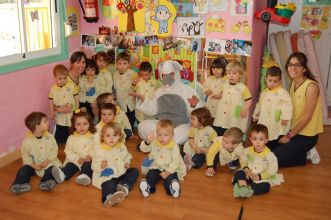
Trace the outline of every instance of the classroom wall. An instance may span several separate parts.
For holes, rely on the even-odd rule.
[[[65,61],[51,63],[44,65],[30,68],[5,74],[0,76],[0,92],[1,96],[0,109],[1,114],[0,121],[0,161],[1,157],[20,148],[21,142],[27,131],[27,130],[24,124],[24,119],[26,115],[33,111],[42,111],[49,114],[49,107],[48,94],[50,87],[53,82],[52,71],[53,66],[59,63],[63,64],[69,67],[69,60],[63,60]],[[69,37],[68,43],[69,49],[69,55],[74,51],[80,48],[79,47],[80,37]],[[67,6],[78,6],[78,1],[74,0],[67,0]]]

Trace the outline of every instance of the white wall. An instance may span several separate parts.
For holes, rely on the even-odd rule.
[[[321,39],[315,41],[315,48],[318,53],[317,55],[320,62],[320,65],[325,88],[327,89],[327,95],[328,105],[331,106],[331,71],[329,67],[331,59],[331,15],[329,18],[329,30],[323,30],[322,34]],[[296,3],[297,9],[295,13],[292,17],[291,22],[288,26],[277,25],[270,23],[269,28],[269,34],[274,32],[291,30],[292,34],[300,29],[301,11],[302,4],[302,0],[294,0],[290,1],[286,0],[279,0],[278,3],[284,4],[290,2]],[[328,88],[326,88],[327,80],[328,82]]]

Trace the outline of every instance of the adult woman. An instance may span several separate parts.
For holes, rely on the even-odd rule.
[[[307,66],[307,58],[302,52],[295,52],[291,54],[286,63],[286,67],[289,74],[292,79],[290,90],[290,94],[293,105],[293,113],[291,125],[291,130],[287,135],[280,138],[279,141],[282,145],[278,146],[274,151],[280,167],[303,165],[306,163],[307,158],[307,154],[314,164],[319,163],[320,158],[314,146],[316,145],[319,133],[323,132],[322,107],[321,98],[319,94],[319,87],[316,81]]]
[[[73,53],[70,58],[70,66],[68,78],[68,83],[73,83],[78,89],[79,92],[79,81],[80,75],[84,72],[86,64],[86,60],[87,58],[84,52],[78,51],[77,51]]]

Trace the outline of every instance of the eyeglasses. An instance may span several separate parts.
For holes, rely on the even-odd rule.
[[[287,68],[292,67],[296,67],[294,68],[298,67],[302,67],[302,65],[298,63],[289,63],[288,65],[287,63]]]

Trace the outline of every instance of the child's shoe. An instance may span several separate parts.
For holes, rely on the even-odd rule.
[[[254,192],[251,188],[250,186],[242,186],[238,188],[239,192],[239,195],[242,197],[247,197],[247,198],[252,196],[254,193]]]
[[[57,183],[63,183],[65,179],[66,176],[65,175],[63,171],[58,167],[54,166],[52,169],[52,174]]]
[[[235,183],[233,187],[233,195],[235,198],[239,198],[240,197],[239,190],[239,184],[237,183]]]
[[[149,184],[148,184],[146,179],[142,179],[140,182],[139,188],[143,196],[143,197],[147,198],[145,197],[149,197],[150,193],[150,188]]]
[[[127,184],[117,184],[117,191],[121,191],[125,194],[125,198],[129,193],[129,188]]]
[[[103,204],[104,204],[105,207],[111,207],[121,202],[125,197],[125,196],[124,192],[120,191],[118,191],[113,194],[108,195],[106,199]]]
[[[316,148],[317,147],[313,147],[310,151],[307,152],[307,160],[311,160],[312,164],[316,164],[315,165],[320,163],[321,159]]]
[[[26,183],[22,184],[14,184],[10,187],[10,191],[13,193],[18,194],[31,191],[32,188],[30,184],[29,183]]]
[[[239,167],[233,162],[229,162],[228,165],[229,169],[233,171],[234,171]]]
[[[48,181],[40,182],[39,187],[40,190],[45,191],[49,191],[53,189],[56,185],[56,181],[54,180],[46,180]]]
[[[75,182],[78,184],[86,186],[87,185],[91,184],[91,178],[89,177],[85,174],[80,174],[80,175],[76,177]]]
[[[178,198],[180,193],[180,185],[178,181],[176,180],[172,180],[172,181],[169,188],[171,193],[173,197],[174,198]]]
[[[189,155],[187,154],[186,154],[183,159],[184,159],[184,163],[186,167],[186,170],[187,172],[192,168],[193,164],[191,159]]]

